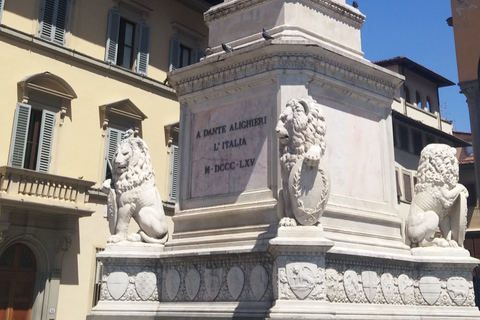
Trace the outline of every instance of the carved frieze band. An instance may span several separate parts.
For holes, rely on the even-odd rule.
[[[167,266],[161,271],[144,270],[140,267],[125,266],[124,268],[105,268],[106,272],[102,279],[101,300],[112,301],[222,301],[273,301],[273,292],[271,280],[271,273],[272,267],[271,263],[248,263],[244,262],[233,265],[218,265],[214,266],[196,265],[183,265]]]
[[[170,302],[209,301],[274,301],[272,278],[277,282],[279,300],[308,300],[327,301],[337,303],[361,303],[403,305],[475,307],[472,281],[467,279],[467,273],[453,270],[433,270],[425,272],[416,277],[417,271],[371,266],[352,266],[345,269],[343,265],[328,265],[324,268],[325,263],[317,258],[305,259],[288,259],[278,264],[277,276],[274,275],[272,262],[241,262],[233,264],[203,265],[186,264],[167,266],[162,269],[146,269],[141,266],[106,267],[103,277],[100,299],[108,301],[163,301]]]
[[[318,55],[303,53],[280,52],[275,54],[266,55],[221,69],[217,69],[213,72],[202,74],[198,76],[184,79],[175,85],[177,91],[180,96],[219,85],[249,77],[262,73],[279,69],[308,70],[320,73],[326,75],[331,78],[342,82],[353,83],[358,87],[383,95],[387,94],[393,96],[395,89],[394,85],[380,79],[359,71],[355,69]]]
[[[204,19],[207,25],[208,25],[214,21],[239,12],[248,10],[261,4],[267,2],[267,0],[244,0],[242,1],[237,1],[222,5],[221,7],[208,11],[204,15]],[[365,15],[350,10],[334,1],[328,0],[310,0],[308,1],[328,10],[340,17],[344,17],[341,21],[347,22],[357,29],[361,28],[365,20]]]
[[[434,272],[430,275],[425,275],[417,279],[413,278],[410,273],[397,270],[366,270],[348,269],[340,272],[333,268],[327,268],[325,272],[327,297],[330,302],[351,303],[363,303],[409,305],[465,306],[474,306],[474,295],[472,282],[460,276],[448,276],[439,272]]]

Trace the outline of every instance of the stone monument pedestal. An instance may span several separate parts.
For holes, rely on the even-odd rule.
[[[410,249],[405,243],[405,221],[399,219],[395,184],[391,104],[395,93],[402,83],[403,77],[363,59],[360,44],[360,32],[365,16],[342,0],[232,0],[211,8],[204,16],[210,29],[209,41],[213,53],[197,64],[176,70],[169,75],[169,83],[177,90],[181,107],[180,136],[180,193],[174,218],[174,233],[163,249],[154,245],[136,253],[121,249],[120,245],[97,255],[104,265],[101,298],[89,319],[375,319],[478,319],[480,313],[475,306],[470,270],[479,262],[460,249],[450,256],[448,249],[439,254],[428,248]],[[282,200],[286,187],[279,158],[285,154],[294,160],[303,159],[319,163],[329,175],[329,197],[313,226],[287,226],[289,198]],[[295,134],[284,136],[286,148],[277,138],[277,123],[291,100],[315,101],[326,124],[320,135],[321,141],[305,142]],[[316,160],[306,151],[313,144],[322,150]],[[308,108],[299,103],[289,107],[301,114],[309,114]],[[300,201],[312,189],[297,188]],[[261,37],[263,27],[275,38],[269,41]],[[291,119],[286,116],[284,129],[290,134]],[[222,42],[234,48],[232,52],[222,52]],[[288,145],[289,138],[301,143]],[[303,122],[310,117],[299,115]]]

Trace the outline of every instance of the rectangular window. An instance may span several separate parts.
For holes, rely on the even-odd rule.
[[[39,36],[44,39],[55,43],[63,46],[65,41],[66,28],[67,24],[68,12],[69,0],[44,0],[41,13],[40,25],[39,32]]]
[[[135,68],[136,73],[147,74],[149,61],[150,37],[150,27],[142,22],[130,21],[122,17],[118,11],[114,10],[109,10],[105,61],[129,69]]]
[[[170,38],[170,58],[169,71],[184,67],[200,61],[200,59],[203,55],[202,51],[197,47],[192,49],[193,45],[187,45],[182,42],[178,36]],[[187,43],[193,42],[185,40]]]
[[[404,193],[405,201],[410,202],[411,202],[412,198],[412,191],[411,178],[410,174],[405,173],[403,174],[404,186]]]
[[[10,150],[9,166],[22,168],[44,172],[48,172],[51,156],[51,151],[52,147],[56,113],[47,110],[33,109],[29,104],[18,103],[16,108],[12,138]]]
[[[414,154],[419,155],[420,155],[421,152],[423,148],[423,141],[421,132],[417,131],[418,130],[413,130],[412,135],[414,151]]]
[[[120,20],[119,40],[118,53],[116,64],[125,68],[130,69],[133,67],[134,57],[134,45],[135,25],[132,23],[122,18]]]
[[[399,125],[399,133],[400,143],[400,147],[402,150],[409,151],[409,136],[408,129],[407,127],[403,125]]]

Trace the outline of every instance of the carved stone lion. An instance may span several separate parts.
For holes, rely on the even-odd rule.
[[[466,217],[467,213],[466,200],[468,196],[468,191],[463,185],[458,183],[459,171],[455,148],[442,144],[429,144],[421,152],[417,174],[417,182],[407,222],[407,235],[411,242],[412,247],[421,246],[462,247],[466,230]],[[436,238],[435,233],[439,226],[443,238]]]
[[[151,162],[148,148],[145,142],[140,138],[131,136],[121,141],[116,150],[113,161],[112,178],[105,181],[102,188],[108,195],[108,217],[111,235],[107,243],[116,243],[125,240],[136,242],[158,243],[162,244],[166,242],[168,235],[167,225],[162,203],[154,179],[154,171]],[[138,233],[127,235],[129,223],[132,217],[140,227]]]
[[[327,173],[319,163],[325,151],[326,146],[325,141],[326,125],[320,106],[312,97],[297,99],[292,99],[287,103],[286,107],[280,115],[276,128],[276,134],[279,140],[281,174],[283,186],[280,196],[281,204],[286,215],[281,219],[280,226],[295,226],[298,222],[303,225],[311,225],[316,224],[324,210],[329,193],[330,187]]]

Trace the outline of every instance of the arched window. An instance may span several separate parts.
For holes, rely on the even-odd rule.
[[[34,290],[36,270],[36,261],[33,252],[25,245],[20,243],[16,243],[5,250],[0,257],[0,318],[8,320],[15,319],[30,319],[34,298]]]
[[[409,88],[406,85],[405,87],[405,101],[408,103],[412,103],[411,99],[410,92]]]
[[[416,93],[416,103],[418,108],[422,108],[421,97],[419,92],[417,90]]]
[[[429,97],[427,95],[426,102],[426,109],[430,112],[432,112],[431,106],[432,108],[431,102]]]

